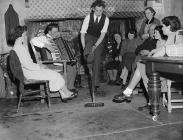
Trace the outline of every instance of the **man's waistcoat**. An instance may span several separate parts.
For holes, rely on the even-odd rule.
[[[91,13],[90,15],[90,19],[88,28],[87,33],[98,38],[100,36],[101,32],[101,31],[103,28],[105,21],[106,16],[103,14],[102,15],[98,24],[97,25],[94,21],[94,13]]]

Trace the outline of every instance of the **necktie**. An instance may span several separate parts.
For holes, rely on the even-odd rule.
[[[98,24],[98,16],[95,21],[95,24]]]

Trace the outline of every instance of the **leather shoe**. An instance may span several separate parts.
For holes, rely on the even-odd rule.
[[[72,100],[72,99],[77,97],[78,95],[78,91],[73,89],[71,90],[69,90],[73,92],[69,97],[63,98],[61,95],[61,98],[62,102],[67,103],[68,100]],[[75,92],[74,93],[74,91],[75,91]]]
[[[132,98],[132,96],[126,96],[125,94],[121,93],[122,94],[115,95],[113,99],[113,102],[118,103],[127,102],[131,102]]]
[[[74,93],[78,93],[78,90],[74,88],[75,89],[69,89],[70,91]]]
[[[71,99],[76,98],[78,95],[78,91],[75,89],[73,89],[69,90],[73,92],[73,94],[70,94],[72,95],[68,98]]]
[[[66,98],[62,98],[62,102],[67,103],[68,100],[71,100],[77,97],[78,94],[74,93],[72,94],[70,94],[72,95]]]
[[[78,93],[74,93],[68,98],[71,99],[76,98],[78,95]]]

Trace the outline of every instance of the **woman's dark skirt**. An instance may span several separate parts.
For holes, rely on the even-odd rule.
[[[105,67],[106,67],[107,70],[115,70],[113,69],[119,70],[120,65],[120,61],[111,61],[107,63]]]
[[[130,72],[132,69],[132,65],[134,62],[136,57],[135,53],[131,52],[128,52],[124,54],[123,57],[122,62],[124,67],[125,66]]]

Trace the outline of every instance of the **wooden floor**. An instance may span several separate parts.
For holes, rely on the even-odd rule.
[[[38,101],[33,101],[25,102],[21,108],[19,113],[15,113],[16,109],[16,99],[0,99],[0,140],[183,140],[183,109],[177,109],[173,110],[172,114],[168,114],[166,108],[161,107],[161,113],[159,117],[157,122],[152,121],[151,116],[148,111],[143,111],[141,112],[137,110],[137,107],[144,105],[145,101],[143,94],[139,94],[134,96],[132,103],[125,103],[117,104],[112,102],[112,97],[116,94],[120,92],[120,86],[110,86],[103,84],[101,88],[105,93],[96,95],[96,102],[104,102],[104,107],[94,107],[88,108],[84,107],[85,104],[91,101],[89,93],[87,87],[80,89],[78,98],[72,100],[67,103],[62,103],[59,98],[52,98],[52,104],[51,109],[48,109],[47,105]]]

